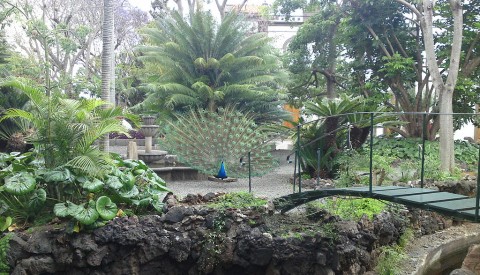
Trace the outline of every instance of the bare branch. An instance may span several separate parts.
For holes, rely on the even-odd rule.
[[[422,16],[422,15],[415,6],[411,4],[404,0],[394,0],[397,2],[403,5],[412,11],[417,17],[417,18],[421,18]]]

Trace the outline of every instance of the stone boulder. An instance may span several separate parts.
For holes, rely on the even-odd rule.
[[[379,215],[372,221],[363,219],[359,222],[336,220],[322,224],[317,228],[308,233],[300,233],[295,237],[287,237],[275,234],[275,228],[270,228],[265,221],[273,216],[266,215],[265,210],[239,209],[216,210],[198,206],[174,205],[162,216],[155,215],[116,218],[103,227],[92,231],[70,234],[62,230],[46,227],[33,230],[33,233],[21,232],[15,234],[10,240],[10,250],[6,257],[13,274],[152,274],[286,274],[362,274],[372,269],[377,247],[395,243],[406,227],[405,218],[386,213]],[[327,226],[331,231],[326,232]]]

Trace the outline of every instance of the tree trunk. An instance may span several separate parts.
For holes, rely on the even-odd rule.
[[[110,88],[112,76],[113,42],[113,0],[104,0],[103,14],[102,37],[103,44],[102,47],[102,86],[102,100],[106,102],[111,102],[111,97]],[[104,151],[109,152],[109,138],[107,134],[100,142],[100,148]]]
[[[452,104],[453,92],[458,76],[460,56],[462,40],[462,29],[463,21],[461,0],[450,0],[454,24],[452,47],[450,55],[450,64],[446,83],[444,83],[438,65],[435,50],[433,26],[433,16],[434,2],[429,0],[423,0],[424,15],[421,19],[421,25],[424,37],[426,58],[429,71],[432,77],[434,87],[439,94],[440,116],[440,151],[441,169],[444,171],[452,171],[454,167],[454,155],[453,122],[453,118],[451,114],[453,110]]]
[[[454,147],[453,116],[451,115],[440,115],[439,120],[440,118],[440,150],[441,171],[453,171],[454,165],[455,165],[454,158]],[[449,90],[445,89],[439,92],[443,93],[442,94],[440,104],[440,113],[445,114],[449,114],[453,113],[452,101],[453,97],[453,90],[447,91]]]
[[[452,115],[453,109],[452,103],[453,93],[458,77],[462,42],[463,20],[462,0],[449,0],[453,19],[453,38],[451,42],[450,62],[449,63],[447,80],[444,82],[438,65],[438,61],[435,50],[433,19],[434,15],[433,12],[436,1],[428,0],[423,0],[421,5],[423,10],[419,11],[416,7],[405,0],[395,0],[415,13],[419,21],[423,35],[425,48],[425,52],[428,70],[431,76],[433,85],[439,96],[440,113],[442,113],[439,118],[440,124],[440,151],[441,169],[444,171],[452,171],[454,167],[454,160],[453,119]]]
[[[180,14],[183,18],[183,11],[184,13],[183,7],[182,0],[174,0],[177,5],[179,15]]]

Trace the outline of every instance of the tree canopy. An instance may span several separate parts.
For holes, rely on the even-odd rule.
[[[269,44],[269,38],[262,34],[247,35],[246,26],[239,16],[234,13],[227,15],[221,23],[217,23],[209,13],[197,12],[188,22],[176,12],[166,19],[157,21],[154,27],[146,29],[144,33],[147,44],[139,48],[142,54],[141,59],[154,70],[149,77],[143,80],[149,92],[147,98],[143,103],[143,107],[154,112],[183,112],[191,108],[207,109],[213,111],[220,107],[235,105],[238,109],[253,112],[262,120],[274,120],[280,118],[283,114],[281,108],[283,95],[280,90],[286,75],[282,69],[280,61]]]

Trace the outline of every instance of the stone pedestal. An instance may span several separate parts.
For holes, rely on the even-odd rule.
[[[130,159],[134,160],[138,160],[138,155],[137,146],[136,142],[132,141],[131,140],[128,144],[127,153],[127,158]]]
[[[157,161],[164,159],[167,152],[158,150],[153,150],[153,139],[157,134],[159,130],[159,125],[154,125],[155,117],[151,116],[145,116],[141,118],[145,124],[141,126],[140,131],[145,137],[145,150],[138,150],[138,158],[148,164]]]
[[[151,153],[152,151],[152,141],[153,137],[151,136],[147,137],[145,137],[145,152],[147,153]]]

